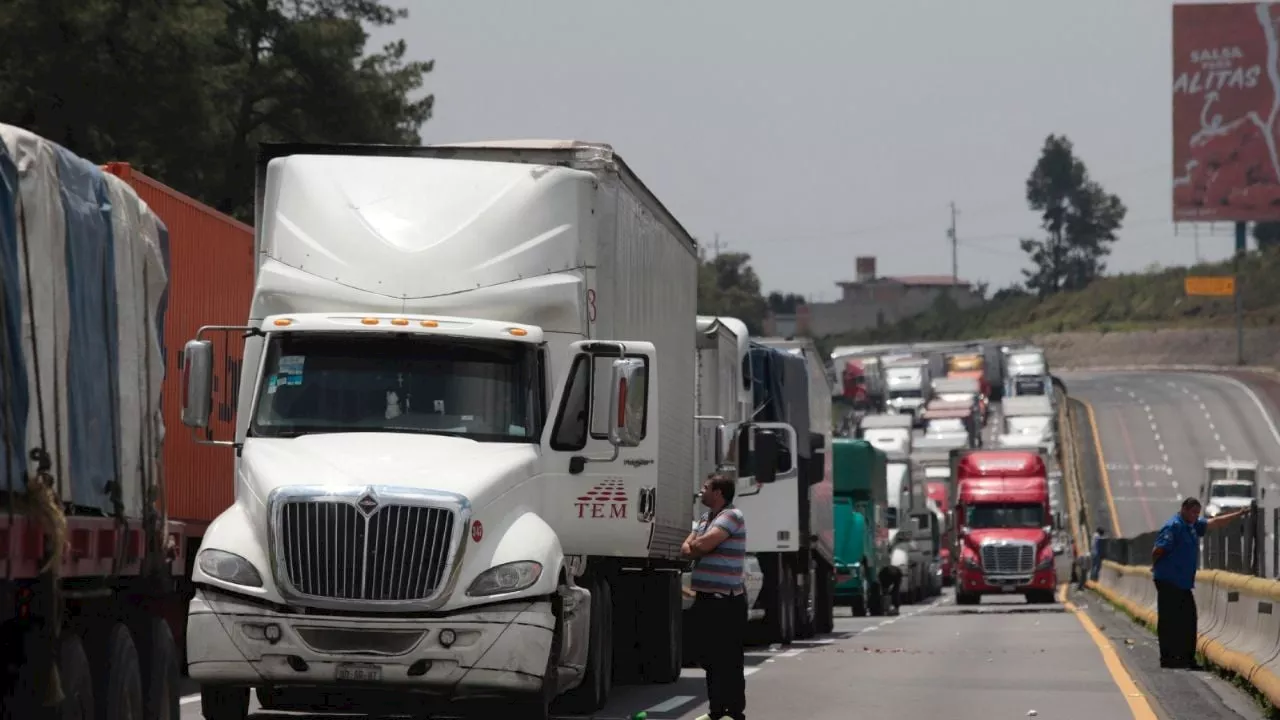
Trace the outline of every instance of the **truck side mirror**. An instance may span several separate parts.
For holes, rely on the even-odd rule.
[[[639,445],[644,436],[647,407],[647,369],[644,360],[625,358],[612,361],[612,391],[610,402],[610,420],[609,441],[614,445],[620,447],[635,447]]]
[[[213,354],[211,340],[191,340],[185,344],[183,352],[183,383],[182,422],[189,427],[199,429],[208,428],[212,405]]]
[[[755,430],[753,440],[754,474],[758,483],[771,483],[777,480],[780,442],[773,432],[766,430]]]
[[[1203,497],[1205,493],[1205,486],[1204,484],[1200,484],[1199,488],[1198,493],[1199,496]]]

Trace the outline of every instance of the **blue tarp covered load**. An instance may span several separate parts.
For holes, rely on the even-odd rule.
[[[163,297],[167,284],[167,230],[127,184],[58,145],[16,127],[0,124],[0,467],[5,475],[0,492],[22,492],[34,467],[28,455],[34,448],[47,451],[60,498],[73,512],[140,515],[147,489],[160,483],[160,451],[164,430],[160,407],[163,366],[161,355]]]
[[[784,422],[790,424],[796,431],[798,438],[808,438],[810,421],[808,402],[809,391],[807,369],[803,357],[752,342],[749,351],[753,382],[753,405],[755,412],[753,419],[759,422]],[[807,440],[799,443],[798,456],[806,458],[812,453]]]

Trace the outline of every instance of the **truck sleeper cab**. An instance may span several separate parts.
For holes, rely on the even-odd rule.
[[[956,582],[958,604],[977,604],[983,594],[1023,593],[1031,603],[1052,603],[1056,586],[1055,557],[1045,464],[1041,456],[1035,452],[978,450],[953,454],[956,479],[955,523],[958,527]]]

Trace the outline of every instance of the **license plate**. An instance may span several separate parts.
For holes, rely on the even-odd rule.
[[[1015,591],[1017,587],[1010,585],[1005,585],[1001,587],[1001,592],[1007,593],[1011,593]]]
[[[381,680],[382,670],[380,666],[368,664],[339,664],[336,669],[336,680],[360,682],[377,682]]]

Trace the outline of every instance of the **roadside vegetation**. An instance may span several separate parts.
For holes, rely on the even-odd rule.
[[[963,311],[943,296],[929,311],[898,323],[865,331],[826,338],[824,345],[866,344],[886,342],[967,339],[1005,335],[1024,335],[1078,331],[1115,332],[1150,329],[1175,328],[1225,327],[1234,322],[1234,300],[1229,297],[1186,297],[1183,283],[1187,275],[1230,275],[1233,271],[1230,262],[1164,269],[1153,273],[1119,274],[1096,279],[1081,290],[1054,293],[1044,298],[1018,289],[1000,291],[989,302]],[[1251,252],[1241,264],[1239,287],[1244,305],[1246,326],[1267,326],[1280,323],[1280,282],[1280,251]]]

